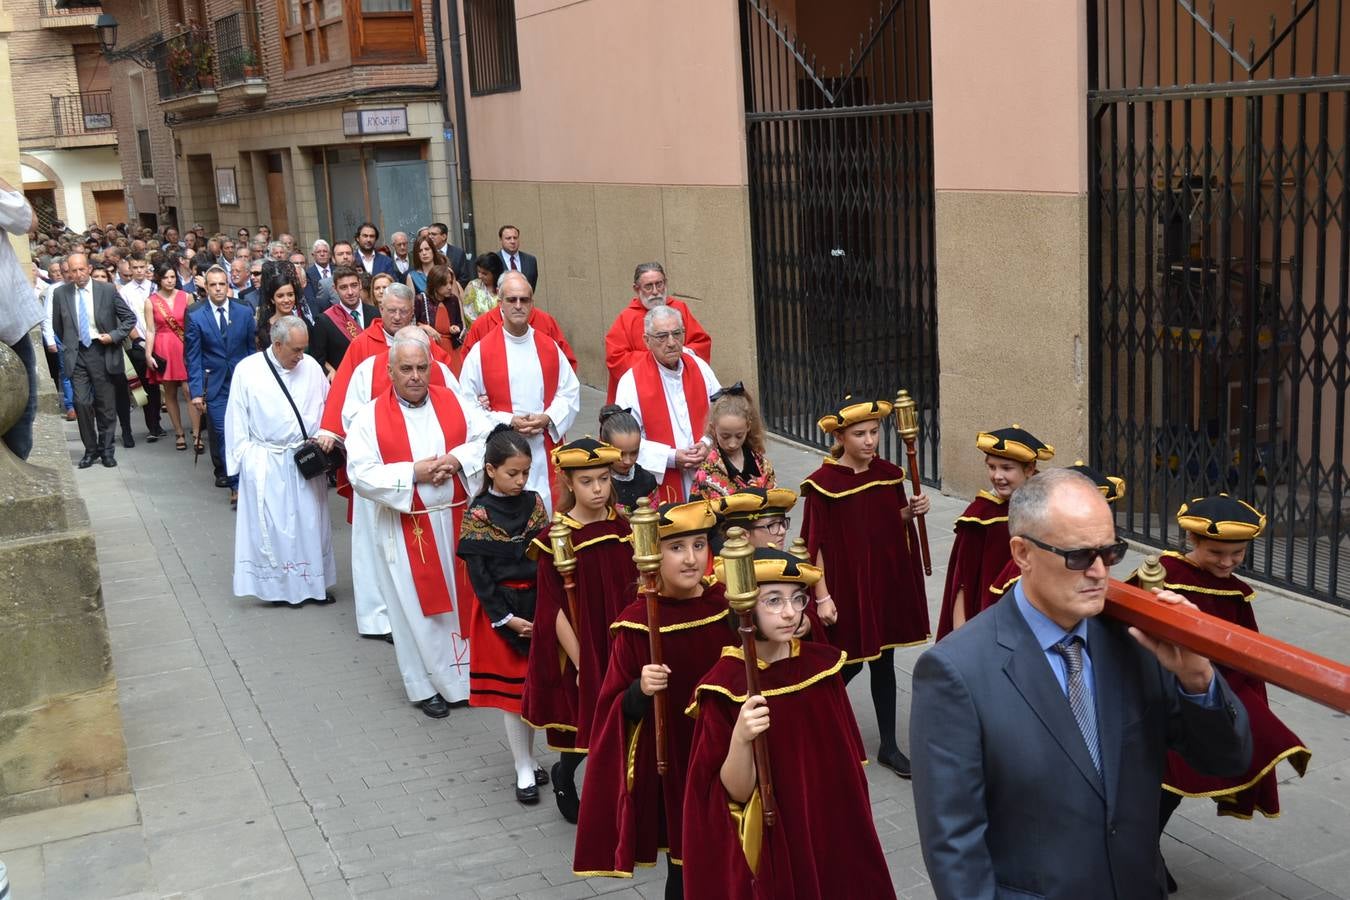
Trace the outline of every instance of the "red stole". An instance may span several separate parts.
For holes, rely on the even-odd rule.
[[[337,303],[324,310],[325,315],[336,325],[345,332],[349,342],[357,337],[362,332],[356,321],[341,303]]]
[[[372,398],[381,396],[391,388],[392,384],[388,370],[388,350],[378,356],[373,363],[370,394]],[[428,384],[437,387],[447,387],[440,364],[433,357],[428,374]]]
[[[514,408],[510,386],[508,363],[505,346],[505,328],[499,327],[492,330],[480,343],[480,368],[492,411],[514,414]],[[539,330],[532,329],[536,353],[540,363],[544,387],[544,409],[551,404],[556,394],[560,372],[557,343]],[[544,465],[551,469],[551,454],[555,443],[546,429],[543,434],[545,449]],[[550,492],[556,492],[555,478],[549,477]]]
[[[649,352],[632,369],[639,401],[643,430],[647,439],[674,447],[675,443],[672,423],[669,414],[666,395],[658,364]],[[697,441],[705,427],[709,408],[708,390],[700,369],[692,359],[684,359],[681,378],[693,436]],[[666,472],[657,492],[659,503],[683,502],[688,499],[684,491],[682,470],[670,467]]]
[[[454,609],[434,533],[429,526],[424,527],[426,508],[415,485],[413,491],[412,514],[401,514],[400,519],[412,575],[423,614],[428,616],[450,612]],[[396,393],[391,388],[381,395],[375,410],[376,435],[382,460],[385,464],[413,461],[407,429]],[[428,395],[445,438],[446,452],[465,443],[467,436],[467,425],[457,399],[445,388],[431,388]],[[454,496],[455,503],[466,499],[463,486],[456,477]]]

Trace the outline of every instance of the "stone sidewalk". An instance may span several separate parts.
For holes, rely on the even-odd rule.
[[[633,880],[577,879],[569,871],[574,828],[561,820],[548,797],[535,809],[517,805],[499,713],[464,709],[436,722],[406,703],[390,646],[356,638],[350,596],[348,530],[338,501],[331,506],[339,566],[338,605],[289,611],[231,597],[233,522],[225,491],[212,488],[208,456],[197,467],[169,441],[118,451],[119,468],[76,472],[97,538],[135,794],[0,822],[0,858],[8,865],[15,900],[137,897],[391,897],[498,898],[661,897],[664,869],[642,870]],[[1186,898],[1350,897],[1350,730],[1344,717],[1272,688],[1279,712],[1313,750],[1312,768],[1302,781],[1282,766],[1282,819],[1247,822],[1216,818],[1208,801],[1187,801],[1173,820],[1164,850]],[[899,895],[932,897],[919,852],[910,784],[873,765],[868,771],[875,820]],[[1264,631],[1338,659],[1350,657],[1350,618],[1339,610],[1263,591],[1258,614]],[[930,523],[935,569],[927,587],[935,622],[959,499],[935,497]],[[783,483],[792,485],[818,464],[818,455],[777,442],[770,451]],[[877,731],[864,678],[851,689],[865,741],[874,751]],[[920,649],[899,652],[901,745],[907,746],[908,676]],[[592,431],[601,396],[587,388],[576,434]],[[66,431],[78,456],[73,422]]]

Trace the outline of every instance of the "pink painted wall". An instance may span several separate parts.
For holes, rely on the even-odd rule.
[[[1086,192],[1086,4],[1079,0],[942,0],[931,5],[935,164],[935,182],[937,190],[994,191],[1078,194]]]
[[[475,180],[683,185],[743,185],[747,184],[737,5],[727,0],[518,0],[516,7],[521,91],[467,98],[471,160]]]

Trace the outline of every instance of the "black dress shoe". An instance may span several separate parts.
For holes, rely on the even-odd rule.
[[[525,788],[516,787],[515,792],[516,799],[522,804],[527,805],[536,805],[540,800],[538,787],[532,785]]]
[[[127,432],[123,434],[123,442],[124,448],[130,449],[135,447],[135,440],[131,433]]]
[[[229,487],[229,478],[224,475],[215,477],[215,487],[220,488]]]
[[[113,453],[108,451],[103,454],[102,461],[103,466],[109,468],[118,466]]]
[[[1167,891],[1169,895],[1178,892],[1178,885],[1165,863],[1164,865]]]
[[[558,776],[561,763],[555,763],[552,768],[552,778],[555,801],[560,813],[567,822],[576,824],[579,816],[579,801],[574,783],[570,788],[566,788],[560,784]]]
[[[101,458],[100,454],[88,453],[86,452],[76,466],[81,469],[86,469],[92,466],[94,462],[99,460]]]
[[[902,778],[907,779],[911,778],[911,768],[909,759],[897,749],[893,751],[883,750],[878,753],[877,760],[880,765],[894,772]]]
[[[447,717],[450,711],[447,701],[438,693],[431,697],[420,702],[419,705],[424,714],[429,717],[438,719]]]
[[[535,782],[537,786],[546,786],[550,784],[550,776],[548,771],[541,767],[537,767],[534,774],[535,776]]]

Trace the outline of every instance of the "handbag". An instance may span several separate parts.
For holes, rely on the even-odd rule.
[[[270,359],[264,357],[264,361],[288,400],[299,424],[304,441],[294,452],[294,461],[302,476],[307,480],[335,471],[345,465],[345,455],[336,445],[331,453],[326,453],[317,442],[309,437],[302,417],[290,393]]]

